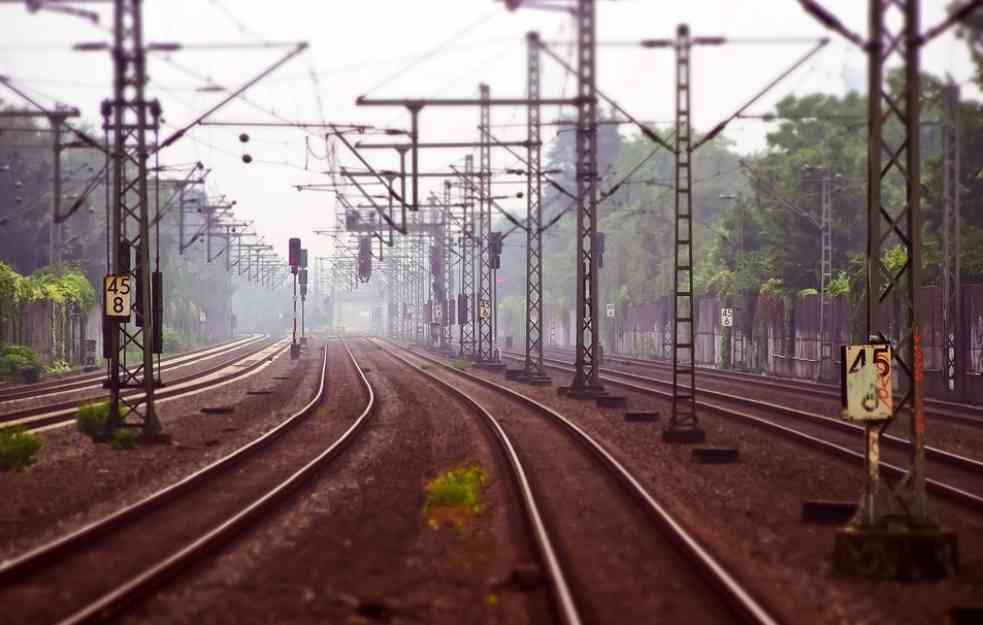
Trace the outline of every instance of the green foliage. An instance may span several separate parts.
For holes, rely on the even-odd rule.
[[[850,286],[851,284],[849,276],[846,272],[841,271],[833,276],[827,290],[830,295],[835,296],[846,294],[850,292]]]
[[[139,435],[137,429],[130,427],[123,427],[114,431],[110,442],[111,448],[118,451],[123,450],[132,449],[136,447],[137,440]]]
[[[19,472],[34,464],[37,460],[37,455],[41,448],[42,444],[38,436],[25,430],[20,426],[0,427],[0,471],[10,471]]]
[[[59,359],[54,361],[44,369],[46,373],[53,374],[65,373],[71,371],[71,366],[64,360]]]
[[[427,485],[424,512],[429,513],[436,507],[461,508],[473,513],[477,513],[481,511],[480,496],[480,489],[486,478],[485,474],[476,466],[471,465],[451,470],[435,478]]]
[[[168,325],[164,325],[162,332],[162,345],[164,353],[171,353],[180,351],[183,347],[180,335],[178,331]]]
[[[36,373],[40,376],[41,366],[38,355],[27,346],[12,344],[0,347],[0,377],[12,377],[18,375],[25,371],[30,373],[23,375],[31,377]]]
[[[77,429],[91,439],[96,440],[100,439],[106,431],[106,425],[110,412],[110,405],[108,401],[95,401],[81,404],[77,410],[76,423]]]
[[[471,368],[471,362],[465,359],[455,359],[451,361],[451,366],[457,369],[464,370]]]
[[[763,295],[769,295],[778,298],[785,298],[787,291],[782,280],[778,278],[769,278],[761,285],[760,292]]]

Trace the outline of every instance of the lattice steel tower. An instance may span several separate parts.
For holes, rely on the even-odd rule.
[[[149,134],[157,131],[160,114],[159,103],[145,100],[146,73],[141,10],[141,0],[114,0],[114,98],[103,102],[104,130],[113,134],[111,208],[111,270],[115,275],[130,274],[134,292],[134,323],[110,321],[109,340],[110,428],[120,425],[124,417],[141,419],[145,438],[158,437],[161,432],[161,424],[155,412],[154,333],[153,297],[151,288],[148,183]],[[140,362],[130,364],[127,360],[127,350],[141,353]],[[139,387],[143,394],[126,395],[127,387]]]

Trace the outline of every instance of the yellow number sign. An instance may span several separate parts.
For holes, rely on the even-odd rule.
[[[105,312],[107,317],[117,319],[129,319],[132,311],[132,293],[131,284],[132,276],[128,274],[108,275],[104,277]]]
[[[893,417],[893,396],[891,368],[892,364],[892,353],[890,345],[882,344],[847,345],[843,351],[844,357],[845,408],[842,415],[847,419],[857,421],[869,421],[889,419]]]

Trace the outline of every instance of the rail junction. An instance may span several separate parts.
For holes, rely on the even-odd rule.
[[[0,11],[94,24],[102,40],[73,43],[73,52],[108,55],[111,93],[95,110],[68,106],[1,66],[0,137],[0,229],[11,249],[0,254],[0,624],[174,623],[695,624],[983,623],[983,277],[981,216],[964,208],[983,191],[983,0],[958,0],[941,10],[922,0],[864,0],[865,26],[837,0],[787,0],[810,36],[699,32],[687,22],[633,40],[612,38],[603,20],[638,8],[604,0],[494,0],[494,13],[536,25],[499,55],[522,89],[476,69],[442,89],[409,89],[402,80],[436,57],[484,45],[466,38],[487,27],[490,16],[464,26],[452,39],[413,57],[401,50],[399,71],[367,91],[308,65],[319,120],[261,101],[263,90],[307,98],[272,84],[325,42],[273,40],[246,25],[253,9],[211,2],[242,42],[157,42],[167,15],[141,0],[0,0]],[[700,119],[719,92],[701,55],[772,46],[754,60],[769,67],[760,84],[727,77],[734,105],[719,119]],[[652,121],[606,62],[614,48],[639,52],[639,67],[666,69],[642,87],[648,99],[671,100],[670,120]],[[832,92],[807,80],[834,47],[864,67],[863,91]],[[182,63],[182,54],[225,50],[242,55],[229,82]],[[172,111],[183,101],[149,67],[177,70],[209,104],[186,119]],[[976,69],[930,66],[932,46],[956,32]],[[43,204],[47,253],[24,250]],[[367,7],[331,8],[338,26],[383,2],[367,0]],[[274,59],[243,75],[250,53]],[[257,188],[279,203],[255,211]],[[291,212],[291,201],[316,208],[316,218]],[[279,185],[273,166],[291,171],[290,185]],[[290,9],[320,20],[327,8]],[[52,162],[22,154],[40,146]]]

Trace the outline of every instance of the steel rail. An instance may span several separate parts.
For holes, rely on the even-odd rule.
[[[841,396],[840,388],[836,385],[805,380],[797,380],[788,378],[772,379],[757,374],[732,371],[725,371],[706,365],[697,365],[701,375],[723,380],[753,384],[760,387],[792,392],[803,392],[839,400]],[[934,398],[926,398],[925,405],[929,410],[929,414],[942,420],[983,429],[983,406],[956,402]],[[669,364],[654,360],[605,354],[605,361],[617,362],[660,370],[669,369]],[[550,350],[560,354],[567,351],[553,348]]]
[[[257,360],[242,368],[225,376],[185,386],[189,381],[213,375],[222,370],[246,362],[274,346],[280,341],[270,340],[264,341],[255,349],[247,353],[222,362],[197,373],[170,381],[167,387],[163,387],[155,396],[161,399],[176,398],[222,385],[237,378],[246,376],[264,363],[279,356],[286,348],[286,343],[266,359]],[[69,422],[73,419],[80,402],[104,401],[104,396],[95,397],[30,408],[0,415],[0,424],[14,424],[23,425],[27,429],[32,430]],[[136,397],[142,393],[138,388],[124,393],[124,397]],[[84,388],[96,388],[94,385]]]
[[[512,476],[521,494],[521,499],[541,560],[545,567],[556,606],[564,625],[580,625],[582,621],[564,572],[544,521],[526,472],[508,436],[490,412],[463,391],[448,383],[386,348],[379,345],[381,350],[438,384],[463,401],[482,417],[495,436],[512,471]]]
[[[860,437],[866,432],[863,427],[846,421],[772,402],[740,396],[729,393],[702,388],[701,395],[755,408],[779,413],[803,421],[846,432],[855,433]],[[925,446],[927,458],[983,476],[983,462],[935,447]],[[608,368],[601,368],[604,372],[640,382],[671,385],[671,381]],[[890,434],[883,434],[881,438],[883,442],[896,448],[909,446],[908,440]],[[552,363],[568,365],[568,363],[554,359],[549,359]],[[513,352],[507,356],[516,359],[521,355]]]
[[[25,398],[33,398],[79,388],[83,388],[93,382],[102,380],[106,377],[104,371],[72,374],[55,380],[28,384],[16,384],[0,388],[0,403]],[[262,339],[268,336],[263,334],[254,334],[245,338],[232,340],[200,349],[171,355],[161,361],[161,371],[176,368],[179,364],[221,354],[247,345]]]
[[[229,540],[278,503],[317,472],[327,462],[343,451],[374,412],[376,404],[374,391],[347,345],[341,341],[368,395],[366,407],[342,435],[317,456],[285,479],[205,533],[193,539],[167,557],[163,558],[60,621],[58,625],[74,625],[103,621],[157,588]],[[32,550],[24,555],[0,565],[0,584],[8,584],[35,573],[47,565],[56,565],[58,558],[88,545],[92,540],[126,524],[134,523],[191,490],[200,487],[266,447],[290,429],[298,425],[314,411],[324,398],[327,373],[327,348],[323,352],[319,388],[306,405],[262,436],[185,478],[139,501],[67,535]]]
[[[647,491],[628,469],[621,464],[598,442],[585,431],[555,410],[529,397],[504,386],[455,368],[438,359],[413,351],[416,357],[439,366],[450,372],[508,397],[545,416],[562,427],[578,442],[585,446],[643,506],[683,555],[693,562],[711,586],[719,592],[737,617],[749,625],[778,625],[779,621],[741,585],[696,537],[695,537],[664,507]],[[464,393],[446,382],[437,380],[460,395]]]
[[[703,400],[697,400],[697,406],[721,416],[742,421],[779,434],[811,447],[832,453],[862,465],[866,460],[865,454],[764,418]],[[927,478],[926,484],[928,491],[978,512],[983,512],[983,497],[938,480]],[[671,399],[671,394],[629,381],[633,379],[644,382],[665,385],[672,383],[634,374],[604,369],[604,381],[616,386],[641,393],[667,399]],[[880,465],[883,471],[899,479],[903,479],[907,471],[882,459]],[[557,364],[556,359],[546,359],[548,367],[569,372],[573,369],[567,363]],[[734,401],[747,402],[756,401],[730,395]],[[514,360],[520,360],[515,356],[502,356]],[[953,464],[961,464],[962,460],[955,460]],[[778,406],[775,410],[789,410]],[[950,454],[941,450],[935,450],[944,454]],[[708,395],[705,389],[701,394]],[[977,462],[960,457],[976,464]]]

